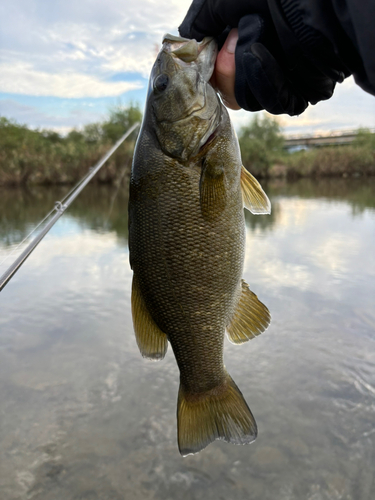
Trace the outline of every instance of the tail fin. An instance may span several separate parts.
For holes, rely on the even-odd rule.
[[[206,393],[200,394],[187,394],[181,385],[178,397],[177,419],[178,423],[178,439],[179,450],[182,456],[198,453],[217,438],[233,444],[248,444],[254,441],[257,435],[257,426],[254,418],[242,394],[227,372],[225,382],[221,385]]]

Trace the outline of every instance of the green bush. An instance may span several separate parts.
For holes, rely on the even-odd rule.
[[[110,114],[109,119],[102,124],[102,130],[103,138],[115,143],[133,124],[142,119],[142,114],[138,107],[133,104],[125,108],[121,107],[115,107],[110,110]]]
[[[362,128],[357,131],[357,136],[353,142],[353,146],[356,147],[364,148],[368,149],[373,152],[375,152],[375,133],[372,133],[369,129],[363,128]]]
[[[107,142],[114,143],[135,123],[139,121],[140,122],[142,118],[142,114],[138,106],[131,103],[127,108],[120,105],[114,107],[110,109],[108,119],[101,123],[94,123],[86,125],[83,130],[82,134],[85,140],[90,143]]]
[[[141,120],[141,113],[137,105],[132,104],[128,107],[117,106],[111,109],[108,117],[104,122],[86,125],[82,131],[72,130],[64,137],[54,131],[46,130],[33,130],[0,116],[0,185],[37,184],[63,184],[77,182],[105,153],[125,132],[134,123]],[[119,176],[126,165],[129,171],[134,147],[134,135],[132,139],[128,139],[107,162],[96,178],[97,182],[114,182]]]
[[[141,111],[137,105],[131,104],[127,107],[117,106],[109,110],[109,116],[102,122],[88,124],[81,130],[72,130],[64,137],[54,131],[44,130],[31,130],[25,126],[0,116],[0,185],[19,184],[69,184],[77,182],[135,122],[141,120]],[[239,139],[244,166],[257,177],[285,176],[290,178],[307,177],[375,175],[375,134],[365,129],[360,129],[355,140],[351,145],[319,148],[288,154],[283,149],[284,141],[279,123],[276,119],[266,116],[262,118],[255,116],[248,126],[242,127],[239,133]],[[96,182],[107,183],[116,182],[123,174],[125,167],[129,174],[134,145],[134,135],[132,139],[128,139],[108,161],[105,166],[95,178]]]
[[[270,168],[283,154],[284,139],[281,133],[281,128],[277,120],[266,115],[262,118],[256,115],[249,125],[241,128],[239,134],[239,140],[243,164],[253,174],[258,177],[268,177]]]
[[[315,148],[308,150],[289,154],[284,157],[285,171],[285,175],[290,178],[301,177],[318,177],[347,176],[375,175],[375,135],[364,129],[359,129],[356,137],[352,144],[344,146],[334,146]]]

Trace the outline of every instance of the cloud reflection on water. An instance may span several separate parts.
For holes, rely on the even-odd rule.
[[[130,313],[130,290],[131,274],[128,261],[127,238],[126,197],[118,197],[108,220],[112,191],[107,187],[89,186],[0,295],[0,397],[3,409],[0,430],[0,488],[5,498],[51,500],[110,498],[216,500],[221,495],[232,500],[285,500],[347,498],[370,500],[374,485],[373,464],[375,453],[372,437],[373,427],[375,374],[373,298],[375,294],[375,209],[357,202],[362,198],[350,183],[345,194],[327,196],[328,184],[323,185],[324,198],[313,192],[308,195],[295,185],[268,186],[274,208],[272,217],[247,217],[247,247],[244,278],[270,309],[273,319],[268,331],[243,346],[225,345],[225,363],[254,411],[259,427],[259,439],[249,447],[235,447],[218,441],[198,455],[182,460],[176,448],[175,408],[178,386],[178,371],[170,349],[163,363],[148,363],[139,354],[134,337]],[[47,210],[37,204],[59,198],[52,191],[48,196],[43,189],[30,196],[13,191],[13,217],[6,202],[0,218],[0,239],[3,253],[11,248],[4,230],[14,226],[18,237]],[[362,207],[353,214],[352,206]]]

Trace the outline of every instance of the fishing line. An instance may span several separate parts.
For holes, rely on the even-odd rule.
[[[56,202],[54,207],[44,218],[32,232],[12,251],[10,255],[26,241],[36,230],[39,227],[50,217],[53,212],[57,212],[55,214],[47,224],[0,278],[0,292],[10,280],[32,252],[69,206],[101,168],[108,159],[118,148],[123,142],[135,129],[139,127],[140,123],[138,122],[131,127],[99,161],[95,166],[91,167],[89,171],[83,179],[76,184],[62,200]],[[1,264],[9,257],[7,256]]]

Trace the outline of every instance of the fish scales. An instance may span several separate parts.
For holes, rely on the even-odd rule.
[[[208,82],[209,72],[203,65],[213,64],[214,47],[212,41],[204,43],[197,61],[190,62],[188,77],[184,79],[187,63],[170,53],[176,41],[166,41],[156,63],[150,81],[156,95],[150,94],[140,135],[137,142],[132,169],[129,205],[129,233],[130,261],[134,273],[132,299],[133,317],[137,341],[143,355],[152,359],[162,359],[169,339],[180,371],[180,389],[178,403],[178,436],[180,452],[185,455],[199,451],[216,438],[239,444],[251,442],[256,434],[256,423],[242,395],[226,371],[223,360],[224,335],[236,314],[244,321],[238,309],[244,294],[252,294],[249,304],[257,309],[248,331],[262,331],[269,320],[268,311],[241,282],[245,244],[245,230],[243,206],[243,172],[237,140],[226,111]],[[166,103],[161,96],[174,81],[189,88],[189,92],[172,93]],[[172,112],[171,101],[182,110],[176,120],[170,120]],[[176,46],[183,47],[187,40],[182,39]],[[266,195],[262,202],[268,207]]]
[[[235,293],[242,275],[242,260],[244,248],[243,206],[240,189],[217,220],[212,222],[205,220],[201,213],[199,201],[199,172],[172,161],[169,168],[165,165],[150,177],[150,183],[161,186],[156,207],[152,205],[146,213],[141,199],[140,208],[143,216],[133,215],[139,222],[136,243],[140,257],[133,269],[139,279],[141,291],[150,312],[160,329],[168,334],[186,387],[195,387],[197,391],[208,390],[217,384],[217,376],[223,377],[222,351],[225,327],[234,306]],[[218,361],[214,373],[209,362],[211,358]],[[205,365],[201,363],[202,353],[207,352]],[[207,342],[212,349],[207,350]],[[183,361],[190,358],[189,364]]]

